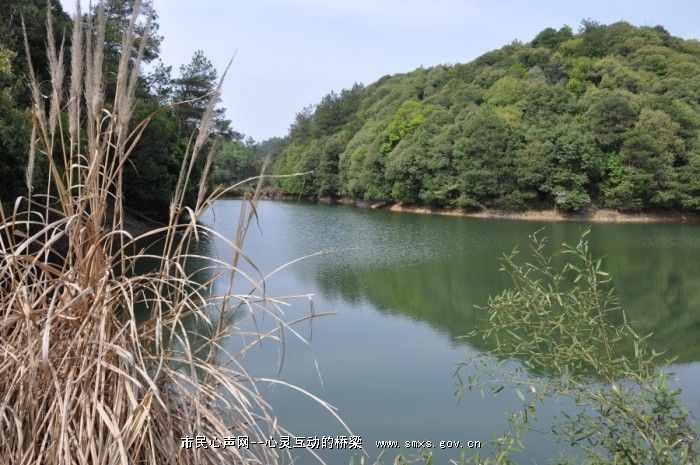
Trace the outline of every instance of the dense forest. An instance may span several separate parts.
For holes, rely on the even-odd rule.
[[[313,197],[349,197],[370,201],[386,201],[449,208],[517,210],[551,208],[574,212],[596,205],[627,211],[652,210],[700,211],[700,42],[673,37],[662,27],[638,27],[622,22],[604,26],[586,19],[577,34],[568,27],[543,29],[529,44],[515,42],[466,64],[442,65],[382,78],[369,86],[360,85],[325,96],[317,105],[305,108],[296,117],[287,136],[258,143],[233,129],[222,108],[217,109],[214,136],[220,147],[212,168],[211,184],[225,185],[259,174],[267,155],[273,155],[275,174],[309,173],[276,181],[285,193]],[[148,1],[138,29],[150,37],[142,58],[148,70],[139,83],[135,121],[151,117],[140,144],[132,155],[124,185],[128,207],[155,218],[165,217],[185,150],[205,105],[205,97],[217,86],[217,70],[201,51],[176,73],[159,61],[161,38],[153,5]],[[25,168],[31,137],[31,100],[26,82],[29,71],[21,25],[24,18],[32,68],[41,80],[47,76],[45,0],[9,0],[0,4],[0,198],[6,206],[26,193]],[[131,14],[128,0],[108,0],[105,7],[107,44],[104,58],[108,69],[118,67],[120,37]],[[63,44],[66,63],[71,37],[69,19],[58,0],[51,1],[56,31],[66,31],[55,46]],[[33,189],[41,189],[46,170],[38,159]],[[109,102],[115,84],[105,72],[106,95]],[[86,21],[96,18],[96,9],[85,14]]]
[[[386,77],[366,87],[360,85],[325,96],[318,105],[300,111],[291,127],[286,145],[274,168],[278,174],[309,172],[306,176],[281,179],[277,184],[287,193],[316,197],[349,197],[371,201],[389,201],[449,208],[518,210],[555,207],[564,211],[579,212],[593,205],[628,211],[651,210],[700,211],[700,42],[673,37],[662,27],[638,27],[622,22],[605,26],[586,19],[577,34],[569,27],[543,29],[530,43],[516,42],[483,55],[468,64],[442,65]]]
[[[158,59],[163,38],[158,33],[158,18],[151,1],[144,1],[137,28],[138,35],[148,34],[147,46],[140,52],[135,46],[131,53],[133,59],[142,52],[145,71],[137,86],[133,122],[151,118],[140,142],[130,157],[130,164],[126,168],[123,187],[128,208],[160,221],[167,216],[168,208],[187,147],[207,104],[207,98],[217,85],[218,75],[213,65],[201,51],[196,52],[189,63],[181,67],[176,75]],[[16,197],[28,194],[25,172],[31,139],[31,97],[27,80],[32,69],[49,88],[49,61],[47,57],[46,0],[6,0],[0,3],[0,199],[5,206],[12,205]],[[215,139],[220,150],[212,169],[212,183],[223,184],[259,173],[264,158],[263,153],[279,151],[280,138],[260,144],[232,129],[223,108],[215,110],[211,144]],[[104,79],[106,103],[114,100],[115,78],[119,60],[122,35],[132,15],[132,2],[128,0],[106,0],[104,10],[106,47],[104,51],[105,74]],[[70,64],[71,21],[58,0],[52,0],[50,4],[56,35],[56,48],[63,47],[63,55],[66,65]],[[34,171],[33,188],[35,193],[41,193],[46,179],[46,161],[39,157]],[[84,21],[97,21],[99,12],[96,7],[84,14]],[[195,199],[196,182],[190,189],[188,204]],[[23,18],[27,34],[27,48],[24,43]],[[194,169],[203,169],[203,160]]]

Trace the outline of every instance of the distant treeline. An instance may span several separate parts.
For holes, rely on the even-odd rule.
[[[144,73],[137,86],[133,124],[150,117],[150,121],[124,172],[123,186],[126,206],[157,219],[166,218],[186,149],[209,100],[207,96],[216,88],[218,78],[216,69],[201,51],[196,52],[191,61],[173,77],[172,68],[159,62],[160,46],[163,39],[158,33],[158,18],[150,0],[142,1],[142,10],[137,27],[137,37],[148,33],[148,42],[143,54],[143,60],[150,72]],[[16,197],[27,193],[25,173],[31,138],[31,96],[27,85],[30,69],[25,50],[22,17],[26,26],[28,46],[32,69],[50,90],[47,53],[46,0],[3,0],[0,4],[0,200],[6,206],[12,205]],[[213,167],[211,183],[223,184],[259,173],[264,155],[279,150],[279,138],[260,145],[231,128],[231,123],[225,117],[223,107],[215,111],[210,143],[218,138],[220,150]],[[105,69],[104,80],[106,104],[109,108],[114,97],[122,34],[132,15],[133,0],[105,0],[104,9],[106,46],[104,52]],[[64,62],[70,68],[71,21],[58,0],[52,0],[51,7],[57,48],[63,44]],[[34,172],[33,192],[40,193],[46,184],[47,161],[39,155]],[[98,21],[99,10],[95,7],[84,13],[84,21]],[[197,182],[192,182],[185,203],[192,204],[196,197]],[[204,159],[195,162],[192,179],[198,179],[204,163]],[[130,52],[133,60],[139,52],[136,44]],[[65,169],[61,160],[56,160],[59,169]]]
[[[605,26],[586,19],[577,34],[568,27],[543,29],[529,44],[516,42],[483,55],[468,64],[444,65],[386,77],[367,87],[360,85],[324,97],[318,105],[304,109],[296,118],[275,169],[278,174],[313,171],[309,176],[281,179],[278,186],[288,193],[311,196],[346,196],[367,200],[400,202],[450,208],[518,210],[555,207],[568,211],[578,211],[595,204],[622,210],[700,210],[700,42],[671,36],[663,27],[636,27],[624,22]]]

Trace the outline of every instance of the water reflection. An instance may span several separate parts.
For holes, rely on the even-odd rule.
[[[389,215],[386,223],[398,222],[405,233],[402,241],[398,241],[382,256],[367,260],[353,260],[343,256],[338,260],[326,260],[315,269],[314,277],[324,294],[353,303],[366,301],[383,312],[426,322],[454,340],[483,324],[473,306],[485,304],[489,295],[494,295],[510,285],[508,275],[498,271],[497,257],[514,244],[524,245],[528,234],[544,226],[543,234],[549,235],[551,248],[565,241],[575,241],[583,225],[559,223],[547,225],[506,221],[463,220],[464,224],[431,225],[436,229],[428,238],[408,230],[420,228],[419,223],[430,218]],[[604,268],[612,275],[618,295],[629,319],[641,334],[653,333],[648,343],[658,352],[662,351],[679,362],[700,361],[700,247],[697,227],[678,225],[592,225],[591,244],[594,255],[604,258]],[[413,242],[422,238],[434,241],[431,256],[403,260],[390,257],[404,257],[407,249],[419,250]],[[493,235],[503,238],[494,246]],[[440,249],[449,249],[440,255]]]
[[[380,311],[426,322],[454,340],[485,324],[473,306],[485,304],[489,296],[510,285],[508,277],[493,266],[475,266],[465,261],[439,261],[399,267],[389,266],[372,267],[327,266],[314,275],[324,293],[351,302],[366,300]],[[665,352],[670,358],[677,357],[677,362],[690,362],[700,360],[700,313],[697,306],[700,301],[700,276],[692,272],[697,265],[686,254],[670,260],[667,253],[657,250],[642,254],[631,254],[624,257],[608,255],[605,264],[615,277],[619,296],[634,327],[642,334],[653,333],[649,340],[650,346],[658,352]],[[477,340],[471,344],[484,343]]]
[[[336,405],[344,419],[371,445],[374,440],[441,439],[488,439],[504,425],[504,412],[518,407],[518,398],[483,399],[474,391],[459,406],[454,395],[454,365],[462,361],[471,347],[456,339],[482,324],[473,308],[510,285],[507,275],[498,271],[497,257],[517,246],[526,247],[529,235],[545,226],[552,248],[564,241],[575,242],[587,223],[545,223],[424,216],[332,206],[263,202],[258,207],[259,227],[251,228],[244,249],[264,273],[297,258],[325,250],[334,251],[295,264],[268,282],[270,295],[313,293],[318,311],[334,310],[339,314],[315,323],[312,345],[325,383],[320,385],[314,363],[306,345],[289,343],[282,378],[305,388]],[[650,344],[683,362],[700,361],[700,227],[691,225],[620,225],[592,224],[591,245],[594,255],[604,257],[604,267],[611,274],[628,316],[642,333],[654,331]],[[270,399],[281,421],[300,434],[341,434],[334,419],[324,417],[309,402],[280,389]],[[231,231],[237,222],[238,200],[217,201],[208,221],[220,232]],[[561,448],[542,439],[529,447],[523,461],[544,463]],[[267,349],[249,353],[248,363],[254,371],[269,369],[276,373],[275,352]],[[696,377],[700,363],[683,365],[686,393]],[[226,261],[225,247],[215,241],[211,252]],[[347,454],[326,457],[329,463],[347,463]]]

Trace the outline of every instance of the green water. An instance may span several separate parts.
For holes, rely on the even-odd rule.
[[[272,277],[267,283],[269,294],[313,294],[314,312],[333,311],[337,314],[296,328],[306,337],[312,336],[309,346],[289,336],[280,378],[304,388],[333,404],[355,434],[361,436],[368,455],[377,455],[376,440],[421,441],[478,440],[485,444],[505,426],[505,413],[520,404],[515,394],[505,392],[495,399],[470,391],[460,402],[455,394],[454,366],[480,348],[457,338],[479,325],[473,308],[508,286],[508,278],[498,271],[498,257],[515,246],[526,246],[529,234],[542,228],[552,244],[576,240],[586,223],[552,223],[441,217],[358,209],[352,207],[263,202],[258,207],[259,223],[251,228],[244,248],[258,267],[268,272],[287,262],[320,251],[329,252],[300,261]],[[629,317],[641,333],[653,332],[650,342],[655,349],[677,359],[672,366],[684,391],[682,398],[692,411],[700,413],[700,298],[700,226],[671,224],[646,225],[592,224],[590,240],[595,255],[604,257],[604,267],[612,276]],[[296,392],[279,387],[267,393],[281,422],[298,436],[336,436],[344,432],[335,419]],[[223,199],[215,204],[206,221],[222,233],[232,238],[241,202]],[[545,463],[563,449],[546,437],[530,436],[521,462]],[[278,349],[270,344],[254,349],[246,362],[253,372],[268,375],[277,373]],[[349,452],[319,451],[329,464],[348,463]],[[290,319],[309,312],[309,302],[302,297],[287,310]],[[437,463],[445,463],[467,449],[437,450]],[[226,259],[229,253],[220,241],[214,241],[208,252]],[[300,463],[313,463],[310,458],[299,451]],[[542,414],[550,416],[555,406],[547,406]],[[412,452],[403,447],[386,453]]]

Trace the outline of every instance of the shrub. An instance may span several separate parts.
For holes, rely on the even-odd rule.
[[[509,417],[509,429],[494,441],[497,450],[491,458],[473,457],[474,463],[491,464],[512,463],[512,452],[525,448],[521,440],[522,431],[534,431],[536,409],[546,401],[567,399],[572,409],[563,412],[550,429],[557,439],[580,450],[583,463],[654,464],[696,464],[698,440],[687,411],[678,398],[680,390],[671,388],[668,383],[669,375],[657,367],[661,356],[646,346],[645,338],[634,331],[617,302],[608,274],[603,271],[601,260],[593,258],[589,250],[586,231],[575,246],[564,244],[561,250],[565,265],[556,267],[554,257],[545,253],[546,241],[535,234],[531,239],[531,257],[524,263],[517,259],[517,250],[504,256],[501,269],[512,277],[514,286],[490,300],[481,311],[489,324],[468,336],[488,339],[494,349],[461,365],[458,373],[462,389],[487,386],[497,394],[505,388],[513,389],[523,402],[523,408]],[[518,360],[520,367],[514,370],[504,370],[503,363]],[[476,374],[464,381],[463,376],[468,367],[476,369]]]

